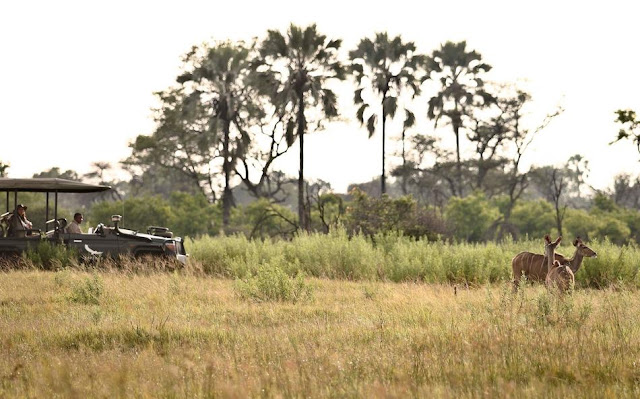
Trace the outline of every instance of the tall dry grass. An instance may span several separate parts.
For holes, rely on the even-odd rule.
[[[216,279],[196,273],[146,273],[112,270],[96,273],[68,269],[53,273],[34,270],[0,272],[0,397],[195,397],[330,397],[582,397],[605,398],[638,397],[640,390],[640,299],[636,291],[620,288],[578,290],[571,296],[560,298],[549,296],[542,286],[526,287],[512,296],[508,282],[455,292],[451,285],[308,279],[314,298],[296,303],[283,301],[258,302],[241,297],[230,279]]]

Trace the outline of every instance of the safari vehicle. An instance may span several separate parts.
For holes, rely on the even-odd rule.
[[[174,236],[167,227],[150,226],[145,234],[119,226],[122,218],[119,214],[112,217],[113,226],[100,223],[94,228],[90,228],[88,234],[73,234],[66,232],[67,219],[58,217],[58,193],[92,193],[110,190],[110,186],[94,185],[57,178],[42,178],[22,179],[0,178],[0,199],[2,191],[6,193],[6,212],[0,215],[0,255],[18,255],[44,242],[76,249],[80,255],[85,257],[106,256],[116,258],[120,255],[131,255],[137,257],[148,255],[173,258],[185,264],[187,257],[182,239]],[[38,229],[27,230],[24,237],[8,237],[9,220],[17,210],[19,192],[35,192],[46,193],[45,220],[45,232]],[[50,198],[53,194],[54,207],[50,210]],[[54,218],[49,219],[51,210]],[[14,200],[11,208],[11,199]]]

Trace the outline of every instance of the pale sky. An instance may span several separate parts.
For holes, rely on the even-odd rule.
[[[319,31],[332,38],[342,38],[344,55],[362,39],[382,30],[415,42],[420,52],[429,53],[447,40],[467,40],[468,47],[477,50],[493,68],[488,78],[501,82],[522,82],[532,95],[536,109],[531,119],[539,119],[560,104],[566,109],[534,143],[525,161],[529,164],[561,164],[577,152],[588,158],[592,172],[588,182],[597,188],[610,186],[616,173],[639,174],[640,156],[631,141],[609,146],[619,127],[613,122],[615,109],[630,108],[640,112],[640,52],[638,28],[640,5],[637,1],[578,2],[542,0],[533,2],[460,0],[456,1],[306,1],[132,1],[31,1],[0,2],[0,134],[4,142],[0,149],[0,160],[10,164],[9,177],[27,177],[55,166],[87,173],[93,161],[107,161],[116,164],[129,155],[128,143],[139,134],[152,134],[151,108],[155,105],[153,92],[168,88],[179,74],[180,58],[190,47],[203,41],[263,37],[268,29],[285,30],[291,22],[303,26],[317,22]],[[341,100],[347,120],[330,124],[325,132],[312,133],[306,140],[305,177],[329,181],[337,192],[344,192],[349,183],[367,181],[381,174],[381,145],[379,133],[370,138],[354,119],[350,88]],[[294,148],[278,166],[292,176],[297,175],[297,152]],[[448,129],[437,132],[448,141],[452,135]],[[426,119],[426,107],[421,115],[417,109],[418,118]],[[389,156],[386,170],[390,170],[393,160]],[[426,134],[433,125],[424,122]]]

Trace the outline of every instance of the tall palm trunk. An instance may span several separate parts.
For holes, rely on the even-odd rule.
[[[385,161],[386,139],[386,119],[385,106],[386,92],[383,96],[382,105],[382,163],[381,186],[381,196],[385,194],[386,192],[385,166]]]
[[[224,120],[223,131],[224,135],[223,150],[224,161],[223,162],[223,171],[225,183],[222,199],[223,205],[223,227],[225,228],[229,226],[230,222],[230,212],[233,202],[232,193],[230,185],[230,178],[232,170],[232,165],[229,146],[230,146],[230,120]]]
[[[298,191],[298,215],[300,228],[309,231],[309,227],[306,215],[304,200],[304,127],[305,123],[304,116],[304,92],[301,90],[298,91],[298,134],[300,146],[299,155],[299,168]]]
[[[454,132],[456,143],[456,168],[455,189],[452,195],[461,197],[463,196],[462,189],[462,173],[461,166],[460,143],[460,129],[462,122],[460,107],[458,102],[456,99],[455,104],[455,111],[451,117],[452,125]]]
[[[456,180],[456,186],[457,195],[462,196],[461,188],[462,186],[462,176],[461,163],[460,148],[460,144],[459,131],[460,127],[458,123],[454,123],[454,132],[456,140],[456,169],[457,173]],[[453,194],[456,195],[456,193]]]
[[[405,146],[406,131],[407,130],[403,129],[402,134],[402,179],[401,183],[403,194],[403,195],[407,195],[408,194],[407,185],[407,166]]]

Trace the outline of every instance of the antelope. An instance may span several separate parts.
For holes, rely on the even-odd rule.
[[[555,259],[559,260],[561,264],[569,266],[574,274],[580,269],[582,262],[584,257],[597,258],[597,253],[583,243],[580,237],[578,237],[574,240],[573,244],[576,248],[575,252],[572,258],[568,259],[559,254],[555,253]]]
[[[545,237],[545,259],[547,263],[547,274],[545,279],[545,283],[548,290],[553,292],[562,294],[573,288],[575,281],[574,275],[569,266],[563,265],[557,260],[555,260],[555,249],[562,238],[560,237],[552,244],[547,234]]]
[[[550,269],[546,277],[546,286],[550,291],[562,294],[573,289],[575,278],[571,268],[567,265],[561,265],[558,260],[554,260],[553,264],[549,263],[549,267]]]
[[[546,278],[549,268],[547,255],[550,254],[553,260],[555,253],[555,249],[559,244],[563,237],[558,237],[555,242],[552,242],[548,234],[544,237],[545,241],[545,255],[530,253],[532,252],[522,252],[516,255],[512,260],[512,268],[514,276],[514,292],[518,290],[521,276],[524,274],[529,281],[535,281],[544,282]]]
[[[544,260],[544,255],[527,252],[521,252],[512,259],[512,266],[514,277],[514,291],[518,290],[520,279],[522,274],[526,275],[528,281],[545,282],[547,273],[547,266]],[[580,268],[584,257],[597,257],[597,253],[583,243],[579,236],[572,242],[576,249],[572,258],[565,258],[562,254],[554,252],[554,260],[558,260],[561,265],[569,266],[574,275]]]

